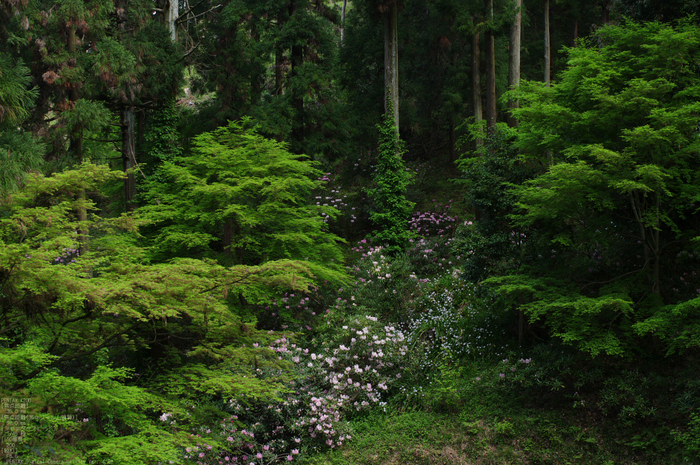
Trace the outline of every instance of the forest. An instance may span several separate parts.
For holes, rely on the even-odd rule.
[[[699,0],[0,0],[0,462],[22,464],[406,464],[691,464],[700,461],[700,37]]]

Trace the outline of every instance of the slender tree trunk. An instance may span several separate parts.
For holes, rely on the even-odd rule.
[[[550,19],[549,15],[550,11],[550,0],[544,0],[544,26],[545,30],[544,34],[544,80],[545,84],[549,87],[551,83],[551,54],[550,31]]]
[[[525,323],[525,317],[523,309],[519,309],[518,312],[518,336],[519,346],[522,346],[524,341]]]
[[[232,258],[235,258],[234,251],[232,246],[234,237],[234,223],[233,219],[229,218],[224,224],[223,242],[224,248],[224,254]]]
[[[284,66],[285,62],[283,45],[280,41],[275,44],[275,95],[284,95]],[[280,36],[282,36],[284,25],[284,20],[282,11],[280,11],[277,21]]]
[[[250,80],[250,101],[248,104],[248,108],[254,107],[259,101],[262,95],[262,86],[260,77],[262,73],[266,72],[265,68],[261,68],[257,65],[251,73]],[[260,36],[254,22],[250,29],[250,36],[254,43],[260,42]],[[292,7],[290,11],[290,16],[292,15],[295,8],[293,1],[292,3]]]
[[[604,25],[608,24],[610,20],[609,19],[609,0],[604,0],[602,6],[602,15],[601,20],[603,24]]]
[[[79,124],[71,130],[70,138],[69,151],[73,153],[79,163],[83,162],[83,136],[80,124]],[[68,28],[67,35],[67,47],[69,54],[71,57],[75,56],[77,43],[76,30],[76,26],[73,25]],[[68,92],[70,104],[71,109],[79,99],[78,87],[76,85],[72,85]]]
[[[475,32],[472,38],[472,97],[474,113],[474,122],[478,123],[483,120],[483,116],[481,90],[481,68],[480,64],[481,60],[480,43],[480,32]],[[483,138],[477,138],[475,142],[477,149],[483,144]]]
[[[89,232],[86,226],[87,222],[87,209],[85,203],[87,199],[85,188],[81,188],[78,192],[77,197],[78,202],[77,207],[77,212],[79,224],[78,231],[78,236],[79,252],[80,256],[84,256],[89,250],[88,242],[89,238]],[[73,129],[70,135],[69,151],[73,153],[79,163],[83,163],[83,132],[79,125]],[[75,55],[77,42],[76,31],[76,25],[71,25],[68,30],[67,43],[68,52],[71,56]],[[73,85],[69,91],[69,97],[72,105],[75,105],[79,98],[77,86]]]
[[[653,280],[652,293],[659,295],[660,293],[660,257],[661,253],[660,236],[661,223],[660,218],[660,196],[657,191],[655,201],[656,224],[654,229],[652,232],[654,252],[654,259]]]
[[[136,166],[135,149],[135,122],[133,106],[127,104],[123,106],[121,114],[122,140],[122,155],[124,171],[128,173],[124,181],[124,187],[126,207],[129,211],[133,210],[136,206],[134,200],[136,192],[135,185],[135,176],[133,172],[129,172],[130,169]]]
[[[143,154],[143,150],[145,143],[145,123],[146,117],[145,110],[140,110],[136,115],[136,137],[135,146],[140,150],[135,150],[135,152],[139,157]]]
[[[398,8],[395,2],[383,13],[384,25],[384,57],[385,79],[385,112],[393,111],[397,134],[399,130],[399,98],[398,75]],[[388,108],[390,104],[392,108]]]
[[[124,181],[124,196],[127,211],[134,210],[136,206],[134,200],[136,192],[135,185],[135,175],[128,170],[136,166],[135,145],[135,121],[133,103],[128,101],[128,98],[124,98],[121,103],[120,118],[121,132],[123,169],[127,175]],[[121,0],[118,5],[121,12],[118,19],[118,27],[121,36],[126,34],[126,20],[128,13],[128,0]]]
[[[303,95],[297,86],[292,86],[292,106],[294,110],[294,116],[292,132],[293,138],[296,142],[301,142],[304,137],[304,132]],[[293,80],[298,76],[299,68],[302,64],[303,60],[303,47],[300,45],[293,45],[291,53],[291,75]]]
[[[660,281],[660,252],[658,238],[658,229],[650,231],[647,235],[647,228],[644,215],[645,201],[640,198],[639,193],[635,191],[629,195],[631,208],[634,218],[638,225],[640,233],[640,242],[643,246],[644,258],[643,270],[651,264],[651,274],[649,277],[649,283],[652,293],[657,294],[661,293],[659,285]],[[656,211],[657,217],[657,229],[659,226],[659,210]]]
[[[449,149],[450,147],[450,161],[455,162],[457,158],[456,144],[457,142],[455,127],[454,116],[450,120],[449,130],[450,142]]]
[[[298,86],[293,86],[290,82],[292,108],[294,109],[294,118],[292,124],[292,136],[294,141],[300,142],[304,139],[303,100],[303,95]],[[291,79],[294,80],[299,76],[299,69],[303,63],[304,55],[304,47],[298,43],[291,46]],[[296,14],[297,5],[295,0],[290,2],[288,10],[290,19]]]
[[[495,132],[497,116],[496,97],[496,83],[495,60],[495,40],[493,30],[492,31],[494,17],[493,8],[493,0],[486,0],[489,27],[487,28],[486,35],[486,109],[487,132],[490,136]]]
[[[82,258],[89,250],[89,231],[85,225],[87,224],[87,209],[85,203],[87,199],[85,188],[83,188],[78,191],[77,197],[78,203],[77,209],[79,225],[78,230],[78,234],[79,254]]]
[[[574,47],[576,46],[576,42],[578,38],[578,31],[579,23],[578,19],[573,20],[572,29],[572,35],[571,46]]]
[[[170,33],[172,43],[177,41],[177,37],[176,22],[178,18],[178,6],[179,0],[170,0],[168,9],[166,13],[166,20],[168,29]]]
[[[341,24],[340,31],[341,47],[344,43],[344,25],[346,16],[347,0],[343,0],[343,2],[341,10]]]
[[[509,89],[512,90],[518,88],[520,83],[520,62],[522,11],[522,0],[516,0],[516,11],[513,23],[510,30],[509,55]],[[509,111],[508,120],[509,127],[516,127],[519,123]],[[508,105],[509,109],[511,110],[519,107],[519,101],[510,98]]]
[[[278,47],[275,53],[275,95],[283,95],[283,81],[284,73],[283,75],[284,57],[283,52],[279,46]]]

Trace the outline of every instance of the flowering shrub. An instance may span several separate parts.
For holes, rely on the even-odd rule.
[[[257,421],[247,426],[239,419],[239,415],[231,414],[231,416],[220,421],[218,427],[213,428],[201,428],[205,438],[200,435],[192,435],[199,439],[195,445],[185,448],[184,458],[201,465],[237,463],[258,465],[291,462],[300,456],[300,438],[289,437],[285,430],[284,426],[279,425],[271,429],[269,424],[265,424],[266,415],[262,414],[259,419],[264,421]],[[261,414],[256,409],[242,406],[233,400],[229,404],[230,409],[236,411],[249,418],[254,414]],[[268,409],[275,408],[268,405]]]
[[[383,247],[370,246],[365,243],[359,243],[355,250],[361,250],[362,255],[351,270],[354,274],[356,279],[349,304],[350,307],[358,307],[362,306],[371,309],[373,313],[388,321],[402,321],[407,313],[413,305],[415,298],[419,293],[419,287],[421,280],[416,273],[410,260],[404,253],[391,258],[385,255]]]
[[[421,238],[412,242],[410,247],[406,250],[406,257],[410,262],[415,274],[424,278],[438,276],[447,272],[451,272],[461,257],[456,257],[452,254],[451,245],[454,240],[452,237],[446,237],[434,236],[427,238]]]
[[[457,276],[448,275],[430,280],[422,286],[422,294],[409,314],[405,326],[410,343],[423,346],[425,363],[433,365],[444,362],[456,363],[468,357],[492,355],[504,352],[507,338],[502,315],[475,297],[475,286],[462,280]]]
[[[306,331],[312,330],[318,320],[319,316],[325,314],[335,305],[339,296],[343,295],[343,288],[339,288],[337,284],[330,283],[326,280],[315,285],[311,285],[307,291],[286,291],[277,296],[272,298],[264,304],[259,305],[260,327],[264,329]]]
[[[317,179],[320,183],[319,188],[314,191],[311,201],[316,205],[319,212],[323,217],[329,231],[348,240],[355,239],[359,236],[364,235],[369,225],[369,218],[366,209],[367,203],[365,194],[360,187],[350,188],[342,186],[335,173],[327,172]],[[325,208],[334,207],[338,215],[328,215]]]
[[[337,447],[351,439],[348,419],[353,415],[376,406],[383,406],[392,387],[400,382],[404,368],[401,362],[408,354],[406,338],[398,328],[380,323],[377,317],[359,316],[344,319],[341,312],[330,312],[321,326],[318,344],[313,348],[303,348],[286,337],[280,337],[268,348],[280,358],[293,363],[293,378],[289,383],[290,391],[280,393],[280,400],[276,402],[252,402],[244,406],[231,399],[222,409],[230,412],[230,417],[220,422],[218,427],[200,428],[196,446],[186,449],[186,459],[199,464],[238,463],[270,464],[293,461],[304,453]],[[163,414],[160,420],[172,422],[172,414]],[[265,379],[270,374],[263,370],[258,370],[258,377]]]
[[[415,212],[409,221],[409,229],[422,237],[428,237],[433,236],[440,237],[452,235],[457,224],[458,220],[456,216],[452,216],[448,213],[451,207],[451,201],[445,205],[438,203],[436,199],[432,199],[435,206],[433,211]]]
[[[570,394],[576,393],[573,399],[579,406],[583,405],[577,391],[582,391],[584,385],[600,374],[592,366],[585,370],[577,371],[574,367],[582,361],[571,353],[571,349],[557,345],[548,346],[540,345],[528,349],[527,356],[521,352],[511,351],[506,354],[504,358],[491,365],[490,369],[483,371],[481,383],[492,383],[499,392],[520,395],[531,394],[535,400],[542,392],[566,391]]]
[[[353,317],[318,345],[318,365],[323,368],[322,379],[331,390],[340,394],[341,399],[348,401],[352,404],[352,408],[357,411],[374,403],[379,403],[391,384],[401,377],[401,371],[404,367],[403,362],[408,352],[407,342],[403,333],[395,326],[382,324],[376,316]],[[331,326],[336,323],[329,317],[326,325]],[[309,356],[314,359],[314,353]]]
[[[321,434],[327,445],[333,446],[332,441],[338,442],[325,424],[319,425],[319,418],[332,422],[338,421],[329,412],[337,412],[342,418],[375,406],[383,406],[391,386],[400,379],[405,368],[402,362],[408,354],[408,348],[404,334],[397,327],[380,323],[378,318],[371,316],[357,316],[346,319],[339,313],[330,313],[324,326],[328,331],[319,335],[319,342],[314,351],[292,346],[292,361],[297,364],[301,380],[306,384],[300,387],[309,393],[311,404],[305,417],[301,411],[298,426],[307,427],[310,434],[314,434],[311,428],[315,428],[317,434]]]
[[[315,193],[313,201],[318,208],[320,213],[324,218],[324,222],[328,223],[329,219],[336,217],[328,214],[328,206],[337,210],[337,212],[344,216],[349,216],[353,223],[356,217],[352,212],[355,208],[348,205],[348,195],[341,192],[341,187],[334,184],[329,171],[316,179],[321,183]]]

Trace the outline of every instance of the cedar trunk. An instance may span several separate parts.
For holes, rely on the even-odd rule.
[[[478,123],[483,120],[483,116],[481,90],[481,68],[480,63],[481,59],[480,44],[480,32],[475,32],[472,38],[472,95],[474,114],[474,122]],[[483,138],[475,138],[476,148],[480,147],[483,143]]]
[[[486,105],[487,134],[491,135],[495,132],[497,116],[496,97],[496,83],[495,60],[495,40],[493,30],[492,31],[494,18],[493,11],[493,0],[486,0],[487,13],[489,18],[488,25],[486,32]]]
[[[166,15],[166,20],[168,29],[170,33],[170,37],[172,42],[176,42],[177,40],[176,22],[178,18],[178,0],[170,0],[168,9]]]
[[[135,149],[135,122],[133,106],[125,105],[122,109],[121,116],[122,138],[122,155],[124,170],[128,174],[124,181],[124,188],[126,207],[129,211],[134,210],[136,206],[134,200],[136,192],[135,185],[135,177],[133,173],[130,169],[136,166]]]
[[[84,256],[89,250],[88,242],[89,238],[89,232],[86,226],[87,222],[87,210],[85,205],[86,199],[86,192],[84,188],[81,188],[77,195],[78,202],[77,211],[79,223],[78,231],[79,255]],[[69,149],[74,155],[79,163],[83,163],[83,134],[80,125],[72,129],[70,136],[70,144]],[[70,54],[74,56],[76,49],[76,25],[71,25],[68,30],[67,43],[67,47]],[[78,89],[77,85],[72,85],[69,91],[69,97],[73,107],[79,98]]]
[[[385,79],[385,113],[393,111],[395,125],[397,133],[399,129],[399,98],[398,75],[398,8],[395,2],[383,13],[384,27],[384,57]],[[390,104],[392,108],[388,108]]]
[[[551,80],[551,52],[550,29],[550,19],[549,15],[550,5],[550,0],[544,0],[544,29],[545,27],[544,35],[544,81],[546,86],[550,86]]]
[[[520,61],[522,13],[522,0],[516,0],[516,11],[510,33],[509,52],[509,89],[512,90],[519,87],[520,79]],[[516,127],[518,122],[509,111],[508,120],[509,127]],[[520,107],[518,100],[510,99],[508,105],[510,110]]]
[[[343,45],[344,41],[344,25],[346,16],[347,0],[343,0],[343,2],[341,12],[341,25],[340,32],[341,46]]]

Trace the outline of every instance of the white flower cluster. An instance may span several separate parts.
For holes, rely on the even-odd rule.
[[[297,399],[300,392],[308,394],[297,412],[300,417],[295,422],[296,428],[304,428],[312,438],[322,439],[325,444],[333,448],[350,438],[343,430],[342,424],[347,413],[364,409],[374,405],[382,405],[382,399],[391,386],[401,375],[401,359],[408,351],[405,335],[395,327],[381,325],[376,317],[366,316],[354,320],[343,326],[337,345],[312,351],[297,346],[285,338],[278,339],[271,348],[295,364],[302,383],[311,383],[321,388],[322,392],[302,389],[296,393]]]

